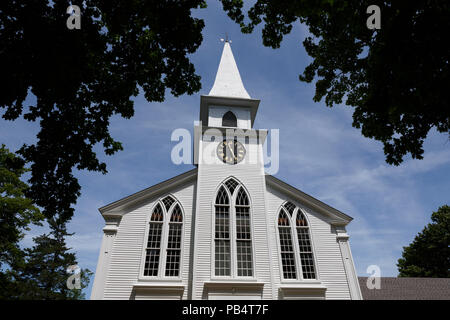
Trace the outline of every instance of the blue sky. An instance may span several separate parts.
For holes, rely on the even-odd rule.
[[[302,42],[307,32],[299,23],[282,43],[280,49],[263,48],[260,28],[250,35],[242,35],[238,27],[226,16],[218,2],[209,0],[208,8],[195,11],[195,15],[205,20],[204,39],[200,48],[191,58],[202,81],[202,90],[197,94],[175,98],[169,95],[164,103],[148,103],[141,94],[135,100],[135,115],[130,121],[117,117],[112,119],[110,129],[112,136],[123,143],[125,150],[109,158],[98,149],[100,158],[107,163],[109,173],[105,175],[89,172],[76,172],[83,190],[76,206],[76,212],[69,229],[77,234],[67,241],[77,254],[80,267],[95,271],[101,241],[104,222],[97,208],[193,168],[189,165],[173,165],[170,158],[171,149],[177,143],[170,140],[172,131],[177,128],[186,128],[192,132],[193,122],[199,118],[200,94],[207,94],[213,84],[223,46],[219,39],[227,33],[232,42],[232,49],[245,86],[251,97],[261,101],[254,128],[280,129],[280,170],[275,176],[355,218],[348,227],[353,255],[358,275],[366,276],[366,267],[374,264],[380,266],[382,276],[397,276],[396,263],[404,246],[408,245],[430,220],[431,213],[444,204],[450,204],[450,145],[447,136],[431,131],[425,143],[425,160],[414,160],[407,158],[399,168],[385,164],[381,143],[363,137],[358,129],[352,127],[352,108],[345,105],[327,108],[324,103],[314,103],[312,99],[315,89],[314,84],[300,83],[298,76],[311,60],[303,49]],[[21,120],[13,122],[0,121],[0,143],[5,143],[9,149],[15,151],[24,143],[33,143],[39,125]],[[34,228],[24,241],[31,244],[31,238],[43,230]],[[90,296],[91,285],[85,292]],[[32,103],[34,98],[30,97],[26,103]]]

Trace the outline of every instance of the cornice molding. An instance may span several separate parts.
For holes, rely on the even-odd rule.
[[[183,294],[185,289],[184,285],[169,283],[159,283],[155,284],[149,283],[134,283],[133,286],[133,291],[139,294],[140,293],[152,294],[161,295],[169,295],[180,296],[180,299]]]
[[[314,209],[331,217],[330,224],[336,227],[344,227],[353,220],[353,218],[342,212],[305,193],[298,189],[271,175],[266,175],[266,183],[270,186],[281,191],[281,192],[286,193],[296,199],[300,202]]]
[[[125,209],[154,196],[161,194],[172,188],[183,184],[196,179],[197,175],[197,168],[196,168],[182,174],[137,192],[114,202],[102,207],[98,209],[106,221],[108,221],[108,219],[119,218],[125,213]]]

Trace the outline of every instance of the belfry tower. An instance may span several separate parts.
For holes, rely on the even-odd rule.
[[[269,231],[266,211],[264,162],[262,147],[267,134],[267,130],[254,130],[253,126],[260,101],[251,98],[244,86],[231,50],[230,43],[226,40],[214,84],[208,95],[201,95],[200,112],[200,125],[195,128],[195,143],[194,154],[198,164],[194,257],[193,280],[193,299],[211,298],[217,295],[223,298],[239,295],[272,296],[269,246],[267,235]],[[211,205],[211,199],[215,199],[215,203]]]

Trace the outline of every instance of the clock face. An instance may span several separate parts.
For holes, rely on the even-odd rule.
[[[218,144],[217,151],[217,155],[224,163],[231,164],[236,164],[240,162],[244,159],[246,151],[244,146],[239,141],[231,140],[225,140]]]

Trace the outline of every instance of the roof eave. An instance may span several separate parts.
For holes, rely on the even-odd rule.
[[[161,182],[111,203],[104,206],[98,209],[103,217],[120,216],[125,213],[125,209],[130,207],[147,199],[157,195],[161,193],[167,192],[167,190],[173,188],[174,186],[181,185],[190,181],[197,177],[197,167],[191,170],[167,180]]]
[[[266,175],[266,180],[268,184],[297,198],[302,202],[316,210],[329,216],[332,217],[331,224],[335,226],[345,226],[353,220],[352,217],[336,209],[313,197],[275,177],[271,175]]]
[[[233,106],[245,108],[249,108],[251,115],[251,126],[253,127],[254,122],[259,105],[261,100],[255,99],[251,99],[234,97],[216,96],[205,95],[201,95],[200,110],[200,119],[204,125],[208,122],[208,106],[212,105],[223,106]]]

